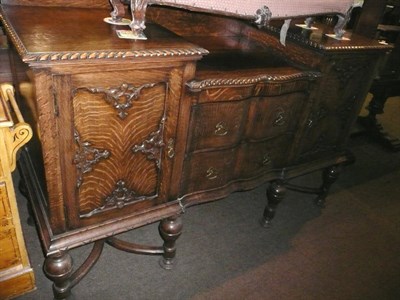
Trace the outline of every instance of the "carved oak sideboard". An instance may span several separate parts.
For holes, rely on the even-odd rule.
[[[338,176],[338,166],[352,160],[345,148],[350,128],[358,113],[372,77],[375,63],[385,46],[354,36],[348,44],[321,36],[319,42],[298,33],[289,34],[286,48],[281,45],[272,24],[261,30],[245,22],[231,18],[160,7],[148,8],[147,41],[134,41],[117,38],[116,27],[102,21],[110,12],[104,9],[14,6],[2,5],[0,18],[11,41],[22,60],[28,65],[35,96],[34,100],[20,98],[23,110],[35,131],[35,138],[21,154],[20,171],[33,208],[45,254],[44,273],[54,282],[53,289],[55,298],[67,298],[73,288],[98,260],[105,242],[127,252],[162,255],[161,265],[167,269],[173,266],[176,249],[175,243],[182,230],[180,215],[191,205],[220,199],[235,191],[249,189],[270,181],[267,193],[268,202],[261,221],[265,227],[271,222],[277,205],[284,195],[285,186],[302,191],[310,190],[288,184],[288,179],[325,168],[323,186],[316,190],[318,203],[322,205],[329,187]],[[116,235],[160,220],[159,232],[164,242],[161,247],[140,245],[121,240]],[[92,242],[93,250],[85,262],[74,271],[68,250]],[[27,20],[36,19],[35,25]]]

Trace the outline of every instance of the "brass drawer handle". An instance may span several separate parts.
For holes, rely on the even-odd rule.
[[[265,166],[271,163],[271,158],[269,154],[267,153],[265,153],[263,157],[262,165],[263,164]]]
[[[223,136],[227,135],[228,131],[226,127],[226,126],[223,121],[222,121],[217,124],[216,124],[215,128],[216,128],[214,132],[216,134],[214,135]]]
[[[214,180],[218,178],[218,172],[215,168],[211,167],[206,171],[206,177],[210,180]]]
[[[274,125],[279,126],[281,126],[285,124],[286,123],[285,116],[285,111],[281,108],[279,108],[276,112],[276,117],[274,121]]]
[[[175,139],[171,138],[168,140],[167,147],[167,156],[171,159],[175,156],[174,145],[174,140]]]

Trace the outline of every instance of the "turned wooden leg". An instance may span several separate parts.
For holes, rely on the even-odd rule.
[[[325,200],[328,194],[329,190],[331,186],[337,179],[340,173],[340,169],[338,165],[335,165],[325,169],[322,174],[323,183],[322,184],[320,188],[320,192],[318,194],[316,199],[315,200],[315,204],[320,207],[325,207]]]
[[[175,245],[176,241],[179,237],[181,235],[183,224],[180,216],[174,216],[161,221],[159,227],[159,231],[161,236],[164,241],[163,248],[164,252],[162,257],[160,261],[160,265],[165,269],[172,269],[174,265],[174,260],[176,253],[176,249]]]
[[[274,218],[277,206],[283,199],[285,195],[286,191],[286,187],[284,185],[282,181],[278,180],[273,182],[269,185],[269,186],[266,193],[267,197],[267,204],[262,218],[260,222],[263,227],[269,227],[271,224],[272,219]]]
[[[48,256],[45,260],[43,268],[45,274],[53,283],[53,293],[55,299],[66,299],[70,296],[71,292],[71,287],[70,278],[72,271],[72,267],[73,263],[71,257],[67,251],[64,251]]]

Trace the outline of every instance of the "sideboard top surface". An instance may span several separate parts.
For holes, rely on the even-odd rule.
[[[33,61],[37,62],[106,59],[125,59],[129,58],[162,56],[175,57],[198,56],[207,54],[206,50],[188,42],[167,30],[154,24],[148,24],[146,31],[149,40],[133,40],[118,38],[116,30],[130,30],[128,26],[114,26],[103,21],[104,18],[109,16],[109,11],[105,9],[94,9],[72,8],[12,6],[4,5],[1,8],[1,19],[7,31],[23,60],[28,62]]]

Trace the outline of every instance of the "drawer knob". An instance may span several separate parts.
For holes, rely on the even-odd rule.
[[[223,121],[222,121],[217,124],[216,123],[214,134],[215,132],[215,135],[221,136],[225,136],[228,132],[227,128],[226,127],[226,126]]]
[[[214,179],[218,178],[218,172],[215,168],[211,167],[206,171],[206,177],[210,180],[216,180]]]

